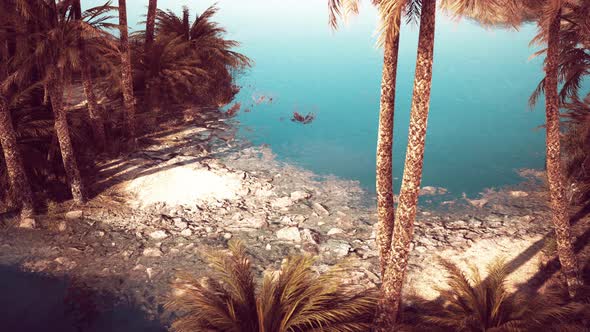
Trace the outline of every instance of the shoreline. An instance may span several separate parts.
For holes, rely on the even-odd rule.
[[[59,277],[75,277],[86,281],[94,287],[111,293],[121,300],[138,306],[150,318],[166,323],[170,317],[160,309],[169,291],[169,283],[179,271],[203,274],[202,252],[211,248],[225,248],[229,239],[242,239],[251,256],[259,276],[277,269],[285,257],[295,254],[309,254],[317,257],[315,268],[322,272],[338,262],[346,261],[349,268],[346,282],[365,287],[379,285],[379,269],[375,238],[376,209],[356,181],[341,179],[333,176],[319,177],[312,172],[277,160],[268,147],[245,146],[226,131],[226,121],[201,119],[204,126],[187,125],[157,138],[157,142],[125,158],[102,164],[100,185],[109,187],[82,209],[71,211],[65,203],[39,218],[39,230],[0,229],[0,264],[17,266],[24,271]],[[539,244],[550,229],[543,191],[523,192],[515,196],[508,191],[486,192],[486,204],[461,203],[438,210],[419,210],[405,291],[406,296],[419,296],[430,299],[438,296],[434,288],[445,282],[436,261],[439,254],[465,265],[477,257],[480,265],[484,266],[500,254],[515,260],[520,252]],[[539,249],[511,275],[513,285],[525,281],[537,270],[541,254]]]

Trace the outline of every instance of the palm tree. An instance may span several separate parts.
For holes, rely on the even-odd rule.
[[[377,164],[377,184],[379,216],[379,230],[378,241],[380,249],[382,272],[381,300],[380,311],[377,315],[378,329],[384,331],[395,324],[399,310],[403,285],[413,233],[421,179],[426,130],[430,98],[430,89],[432,77],[432,66],[434,51],[434,37],[436,6],[436,0],[382,0],[374,2],[379,6],[381,18],[381,43],[386,45],[383,74]],[[403,12],[409,21],[420,20],[420,27],[418,51],[410,120],[409,137],[399,202],[395,215],[393,205],[391,147],[393,139],[393,108],[395,88],[394,83],[397,54],[396,48],[399,44],[399,24]],[[329,6],[333,8],[331,22],[335,22],[334,16],[344,11],[355,11],[358,7],[356,1],[329,0]]]
[[[0,147],[2,148],[8,176],[8,180],[11,192],[21,206],[20,220],[32,217],[34,213],[34,203],[32,190],[24,167],[23,160],[20,149],[17,142],[17,138],[9,106],[8,93],[15,87],[5,85],[3,81],[7,78],[9,71],[9,66],[16,54],[16,45],[11,45],[7,42],[6,51],[0,51]],[[16,15],[14,7],[6,8],[1,7],[7,16],[2,15],[8,25],[0,28],[0,40],[6,41],[11,38],[16,38],[12,27],[13,22],[9,22],[9,19],[14,19]]]
[[[212,19],[219,9],[213,5],[195,18],[191,25],[189,9],[185,6],[181,17],[170,11],[158,10],[156,18],[156,42],[167,43],[171,40],[175,40],[175,44],[187,43],[186,60],[197,61],[199,69],[203,70],[200,78],[201,82],[191,87],[200,91],[196,95],[204,95],[209,102],[220,104],[229,101],[235,92],[232,82],[230,70],[240,70],[251,65],[251,60],[240,53],[232,50],[240,44],[233,40],[225,39],[226,30]],[[149,72],[152,73],[148,79],[155,80],[161,80],[163,75],[172,76],[171,75],[159,72],[157,60],[144,61],[150,65]],[[159,56],[160,50],[154,50],[150,56]],[[182,85],[182,80],[176,80]],[[227,96],[229,90],[231,96]]]
[[[376,164],[376,181],[378,224],[377,240],[380,250],[381,276],[383,277],[390,250],[395,216],[393,182],[393,154],[395,97],[400,34],[399,30],[401,15],[397,15],[393,22],[382,23],[389,27],[388,34],[383,43],[384,50],[381,89],[378,136]],[[329,0],[330,14],[330,23],[333,28],[337,28],[337,16],[344,16],[350,12],[356,12],[358,5],[358,0]],[[378,6],[380,1],[374,0],[373,4]]]
[[[92,128],[94,138],[99,149],[103,149],[106,145],[106,137],[103,118],[100,110],[94,90],[94,84],[91,73],[89,62],[90,60],[85,49],[83,38],[80,37],[79,44],[82,62],[81,65],[81,74],[84,92],[87,100],[87,105],[91,128]],[[73,7],[74,18],[78,20],[82,20],[82,13],[80,0],[74,0],[72,5]]]
[[[421,305],[421,320],[428,326],[433,326],[454,331],[530,331],[555,330],[550,327],[569,321],[588,308],[585,304],[564,301],[558,292],[554,290],[548,291],[544,294],[532,294],[522,293],[510,294],[506,288],[508,274],[508,267],[504,260],[498,259],[487,266],[487,278],[483,279],[480,272],[476,267],[471,268],[470,278],[454,264],[445,260],[441,260],[442,265],[448,274],[448,288],[438,288],[440,296],[438,301],[429,303],[424,301]]]
[[[400,308],[402,289],[410,251],[410,245],[413,239],[414,224],[417,210],[419,189],[421,181],[423,161],[432,78],[432,66],[433,62],[436,4],[435,0],[421,0],[406,3],[406,8],[412,15],[420,7],[420,24],[418,48],[415,77],[410,119],[408,143],[398,206],[396,210],[395,221],[389,259],[383,280],[382,291],[387,302],[388,306],[384,306],[385,310],[380,318],[381,327],[394,325]],[[402,11],[401,7],[394,7],[394,12],[388,15],[398,16],[395,12]]]
[[[342,284],[339,270],[330,271],[318,277],[311,268],[314,261],[309,257],[299,256],[289,258],[277,273],[265,275],[261,287],[257,288],[250,261],[241,242],[229,242],[230,255],[219,253],[208,254],[207,260],[212,268],[209,277],[198,279],[191,276],[182,276],[173,284],[173,293],[167,307],[185,313],[173,322],[172,329],[179,332],[202,331],[286,332],[291,331],[367,331],[371,328],[376,299],[372,290],[359,292]]]
[[[126,4],[126,0],[119,0],[119,20],[120,42],[121,70],[121,81],[123,97],[127,128],[127,133],[133,146],[136,138],[135,117],[135,101],[133,89],[133,84],[131,62],[131,54],[129,44],[127,19]]]
[[[113,46],[108,35],[101,28],[109,25],[104,21],[109,19],[101,16],[110,8],[98,7],[86,11],[82,17],[86,17],[88,21],[74,19],[73,10],[69,3],[50,0],[38,0],[23,3],[19,8],[19,14],[22,19],[39,27],[38,32],[29,36],[33,50],[24,52],[17,57],[15,67],[19,69],[10,77],[11,81],[19,81],[28,78],[33,71],[39,71],[40,82],[45,88],[46,94],[50,100],[54,115],[54,125],[66,174],[74,200],[79,204],[85,201],[84,189],[71,140],[66,110],[63,103],[63,96],[66,82],[79,70],[82,63],[79,40],[83,39],[86,54],[102,61],[101,55],[112,52]]]
[[[560,100],[558,90],[558,86],[560,78],[559,68],[560,60],[560,34],[562,22],[562,14],[564,10],[569,13],[573,12],[572,7],[578,4],[578,0],[548,0],[540,1],[494,0],[495,6],[489,7],[487,11],[476,11],[471,7],[473,0],[444,0],[445,6],[461,15],[469,16],[486,24],[517,25],[522,22],[532,20],[536,21],[539,27],[539,32],[533,41],[548,45],[545,49],[536,54],[546,53],[545,68],[545,77],[530,98],[532,106],[540,94],[545,92],[546,128],[546,164],[552,214],[552,220],[556,236],[558,256],[572,296],[581,284],[581,279],[577,259],[573,250],[571,229],[569,220],[568,205],[564,182],[564,174],[562,168],[560,133]],[[577,85],[564,85],[563,95],[567,95],[569,90]]]
[[[148,53],[153,43],[154,39],[155,28],[155,24],[157,8],[157,0],[149,0],[146,24],[145,49],[145,52]]]

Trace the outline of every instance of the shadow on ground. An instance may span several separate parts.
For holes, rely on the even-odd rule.
[[[58,278],[20,271],[10,266],[0,266],[0,322],[1,330],[15,332],[42,331],[46,332],[111,331],[131,332],[138,331],[155,332],[166,331],[165,327],[159,322],[148,319],[142,311],[130,303],[118,303],[112,294],[91,290],[82,283],[62,278]]]

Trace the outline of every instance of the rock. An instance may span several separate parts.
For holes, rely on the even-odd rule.
[[[423,186],[419,191],[419,195],[423,196],[427,196],[442,195],[447,193],[447,191],[445,188],[439,187],[427,186]]]
[[[70,211],[65,214],[65,219],[68,220],[77,220],[82,219],[83,215],[83,211],[79,210],[72,210],[74,211]]]
[[[188,227],[188,223],[183,221],[179,218],[175,218],[174,222],[174,226],[179,229],[182,230],[186,229]],[[181,220],[178,220],[179,219]]]
[[[62,222],[61,220],[57,226],[57,230],[60,232],[65,232],[67,229],[67,224],[66,222],[62,220]]]
[[[224,239],[229,240],[234,236],[230,233],[225,233],[223,236]]]
[[[444,224],[445,228],[452,230],[457,229],[463,229],[468,228],[468,223],[462,220],[455,220],[457,221],[452,221]]]
[[[283,240],[297,242],[301,242],[301,236],[298,228],[296,227],[286,227],[281,229],[276,232],[276,235],[278,239]]]
[[[147,248],[143,250],[143,256],[150,257],[161,257],[162,255],[162,251],[158,248]]]
[[[150,267],[151,268],[146,268],[146,272],[149,280],[150,279],[151,281],[153,274],[154,276],[154,272],[152,268]]]
[[[291,200],[296,202],[302,200],[309,199],[311,196],[312,195],[304,191],[294,191],[296,192],[292,192],[290,195]]]
[[[512,197],[527,197],[529,194],[527,192],[521,191],[511,191],[509,192]]]
[[[232,222],[232,224],[228,227],[231,228],[248,228],[254,230],[264,228],[268,226],[268,224],[264,216],[252,216],[252,217],[248,217],[238,221]]]
[[[192,230],[187,228],[187,229],[182,230],[180,234],[185,237],[189,237],[192,236],[193,233]]]
[[[329,215],[329,212],[322,204],[315,202],[312,204],[312,208],[318,213],[322,215]]]
[[[271,203],[271,207],[277,209],[281,209],[289,207],[289,206],[293,205],[293,202],[290,197],[283,197],[275,199]]]
[[[302,239],[305,241],[314,244],[318,244],[320,241],[320,234],[315,231],[313,231],[309,229],[304,229],[301,231]]]
[[[33,229],[36,227],[36,223],[35,219],[31,218],[24,218],[26,219],[22,219],[19,224],[19,228],[29,229]]]
[[[335,254],[338,258],[341,258],[346,256],[350,253],[351,246],[348,242],[344,241],[336,240],[328,240],[325,245],[324,248]]]
[[[328,237],[329,236],[340,234],[342,234],[345,232],[342,229],[338,228],[331,228],[327,233]]]
[[[269,251],[273,248],[272,247],[270,243],[266,245],[265,250]]]
[[[165,231],[161,230],[160,230],[150,233],[149,235],[152,239],[159,240],[164,239],[168,237],[168,235]]]

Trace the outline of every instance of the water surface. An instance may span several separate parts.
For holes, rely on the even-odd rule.
[[[382,51],[375,46],[376,10],[368,5],[362,6],[360,15],[336,32],[331,31],[327,23],[328,12],[325,0],[220,0],[217,20],[228,29],[230,37],[242,42],[240,50],[255,61],[255,66],[239,80],[243,88],[236,100],[251,112],[241,112],[238,118],[242,124],[241,134],[256,144],[269,144],[280,159],[308,168],[319,174],[331,174],[358,181],[370,191],[374,191],[375,160],[382,58]],[[424,168],[423,185],[442,186],[459,196],[462,192],[472,195],[485,188],[513,184],[521,180],[514,171],[520,168],[542,168],[544,156],[544,132],[536,128],[545,121],[541,106],[531,112],[527,105],[528,97],[542,77],[542,59],[528,60],[534,50],[528,44],[535,32],[535,26],[526,26],[519,31],[487,30],[467,21],[456,22],[438,12],[431,106]],[[395,120],[394,174],[399,187],[403,167],[412,90],[418,30],[416,25],[402,27]],[[187,4],[193,13],[202,11],[212,3],[200,1],[159,1],[159,7],[179,11],[182,5]],[[128,1],[130,24],[137,24],[145,14],[147,1]],[[314,112],[317,120],[306,126],[289,121],[294,110],[303,113]],[[260,95],[273,96],[273,102],[257,105],[253,100]]]

